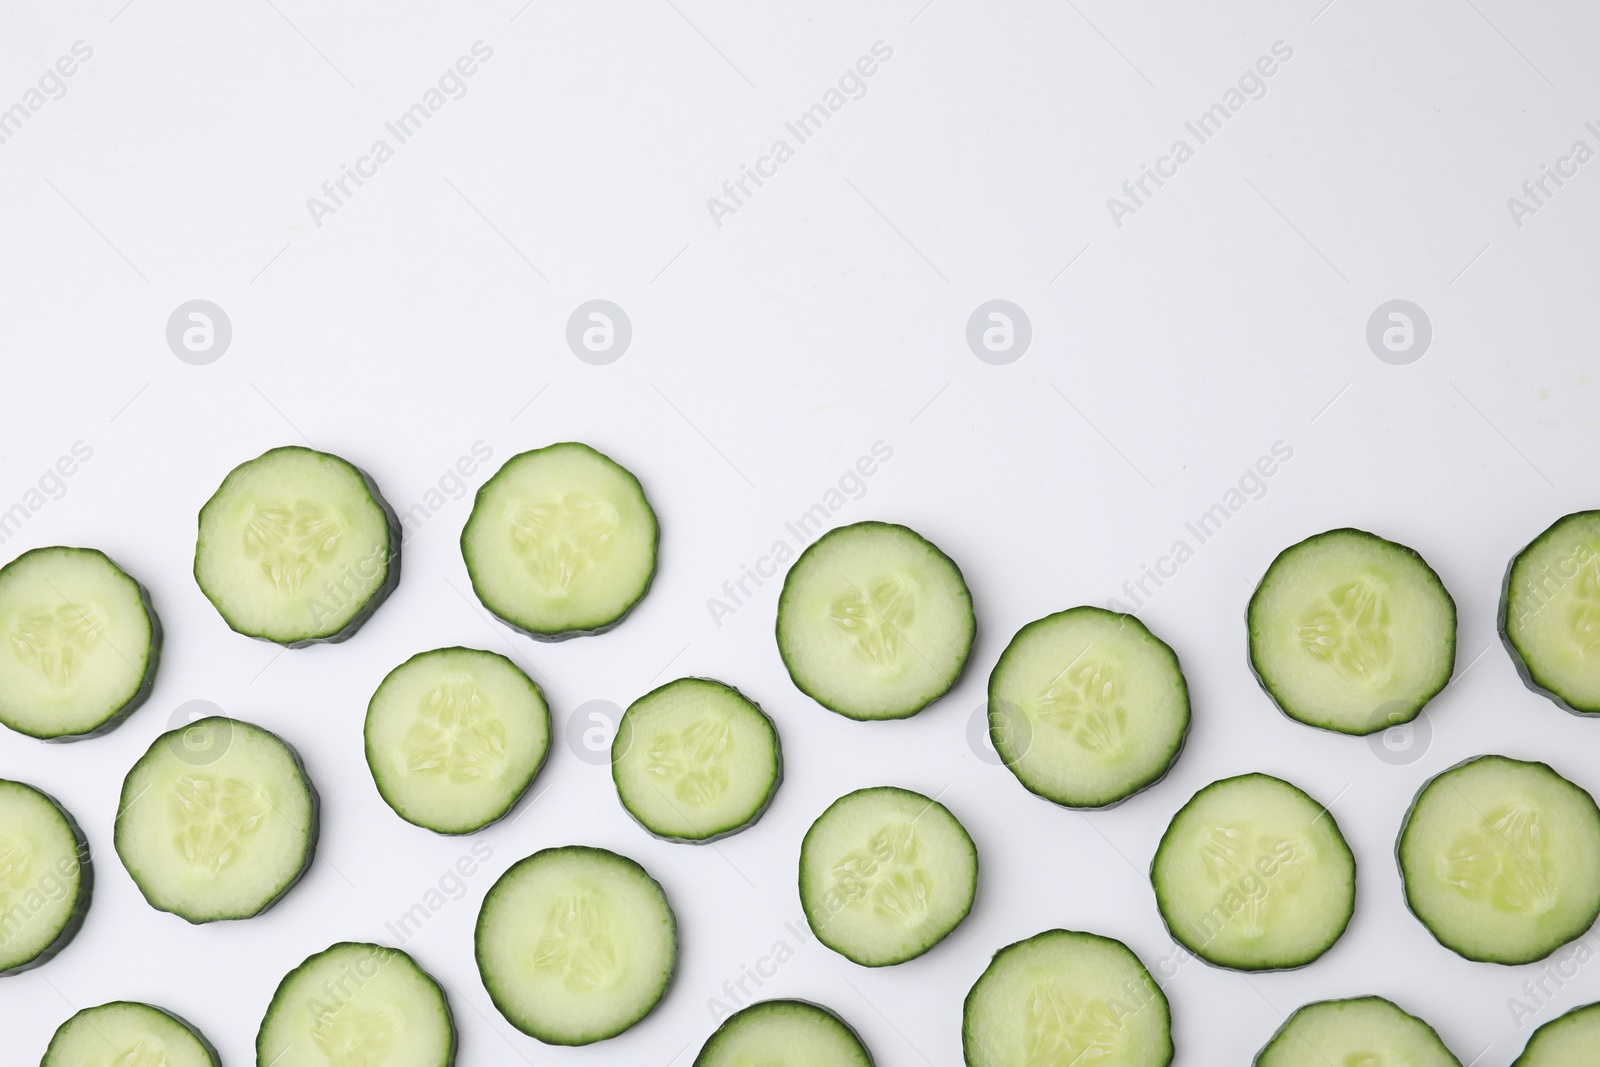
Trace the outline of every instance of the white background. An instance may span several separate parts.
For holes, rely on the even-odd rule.
[[[1157,5],[983,2],[743,5],[690,1],[309,4],[303,1],[6,3],[0,35],[0,107],[10,106],[79,39],[95,56],[0,152],[0,509],[17,502],[78,439],[94,456],[4,547],[101,546],[150,587],[168,637],[152,700],[110,736],[57,747],[0,735],[0,774],[44,787],[77,815],[96,850],[95,901],[79,939],[46,967],[0,981],[1,1059],[31,1063],[72,1010],[120,997],[158,1002],[197,1022],[233,1065],[252,1063],[254,1030],[281,975],[335,939],[379,939],[471,846],[403,824],[378,799],[359,749],[364,704],[385,671],[418,650],[459,642],[509,653],[546,684],[559,732],[536,799],[487,832],[494,858],[405,948],[449,986],[465,1064],[687,1064],[714,1025],[707,1001],[782,939],[798,950],[760,993],[826,1002],[858,1027],[883,1066],[958,1065],[960,1002],[996,948],[1056,925],[1121,937],[1154,969],[1172,953],[1144,872],[1171,813],[1207,781],[1254,769],[1286,776],[1332,807],[1359,860],[1358,911],[1345,939],[1307,970],[1250,977],[1187,962],[1167,981],[1180,1065],[1246,1063],[1290,1010],[1314,998],[1383,993],[1433,1022],[1462,1061],[1506,1065],[1525,1041],[1506,1004],[1539,970],[1466,963],[1438,945],[1404,909],[1391,852],[1403,810],[1426,777],[1482,751],[1546,760],[1594,792],[1597,729],[1522,688],[1492,630],[1501,573],[1511,554],[1562,513],[1596,505],[1592,332],[1600,163],[1582,171],[1518,229],[1504,201],[1582,136],[1599,83],[1591,59],[1600,13],[1577,3],[1441,0]],[[272,446],[307,441],[359,463],[403,511],[480,440],[495,458],[566,438],[591,442],[639,474],[663,521],[661,569],[650,595],[618,631],[552,646],[509,634],[472,599],[456,541],[471,499],[452,500],[406,544],[402,586],[350,643],[282,653],[229,632],[189,577],[196,511],[230,468]],[[1294,457],[1140,612],[1183,658],[1196,713],[1188,747],[1168,780],[1113,811],[1083,815],[1039,801],[967,745],[993,661],[1019,626],[1050,611],[1116,596],[1278,440]],[[940,544],[967,572],[980,623],[969,671],[949,696],[909,722],[857,725],[817,707],[789,684],[772,641],[775,584],[717,628],[705,603],[880,439],[894,455],[836,518],[904,521]],[[1364,741],[1314,731],[1281,717],[1248,674],[1242,613],[1253,583],[1284,545],[1338,524],[1365,527],[1420,549],[1457,597],[1462,678],[1431,705],[1432,744],[1409,765],[1384,763]],[[197,698],[277,731],[301,750],[324,801],[322,846],[307,879],[262,918],[197,928],[147,907],[109,847],[120,779],[183,703]],[[664,883],[682,924],[679,976],[659,1010],[626,1036],[585,1050],[548,1049],[512,1030],[490,1006],[471,959],[476,907],[498,872],[537,848],[575,841],[633,855]],[[799,836],[838,794],[881,783],[939,794],[979,842],[982,872],[976,911],[944,944],[911,964],[871,972],[791,935]],[[678,674],[712,674],[752,693],[780,723],[788,778],[759,825],[710,849],[653,841],[619,810],[606,768],[581,761],[560,737],[565,719],[586,700],[628,701]],[[1114,226],[1105,202],[1280,39],[1294,57],[1138,214]],[[480,39],[495,51],[468,86],[320,229],[304,204]],[[719,229],[704,203],[881,39],[895,52],[855,99]],[[1365,346],[1367,315],[1393,297],[1425,307],[1436,337],[1419,363],[1390,367]],[[566,349],[567,315],[597,296],[628,310],[635,340],[618,363],[591,367]],[[1009,367],[980,363],[963,340],[968,314],[998,296],[1032,316],[1033,347]],[[235,340],[212,366],[180,363],[163,338],[172,309],[197,296],[227,309]],[[1588,964],[1531,1022],[1600,996],[1600,964]]]

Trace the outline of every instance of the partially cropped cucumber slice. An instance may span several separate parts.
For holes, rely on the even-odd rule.
[[[1262,686],[1286,715],[1309,726],[1363,736],[1409,722],[1448,684],[1455,663],[1456,613],[1454,602],[1433,569],[1414,550],[1360,530],[1336,528],[1287,548],[1274,560],[1251,599],[1248,611],[1251,664]]]
[[[765,1067],[872,1067],[873,1059],[852,1028],[831,1010],[806,1002],[794,1000],[771,1000],[750,1005],[727,1018],[704,1045],[692,1067],[750,1067],[753,1063]]]
[[[967,1067],[1034,1067],[1095,1064],[1099,1067],[1166,1067],[1174,1056],[1169,1004],[1138,957],[1120,941],[1089,933],[1053,929],[1000,949],[967,995],[964,1005],[962,1039]]]
[[[760,819],[776,793],[782,769],[778,735],[769,716],[736,689],[711,679],[683,678],[665,684],[635,701],[622,716],[612,747],[612,773],[622,805],[649,833],[673,841],[706,842],[740,831]]]
[[[1098,808],[1116,804],[1164,777],[1182,749],[1190,718],[1188,689],[1175,653],[1133,616],[1091,607],[1076,607],[1028,624],[1010,641],[989,679],[989,735],[1000,757],[1027,789],[1056,803],[1075,808]]]
[[[89,845],[74,819],[51,796],[23,783],[0,779],[0,976],[16,974],[49,961],[69,943],[81,927],[89,907],[93,882]]]
[[[801,845],[799,885],[801,903],[810,927],[823,944],[860,965],[877,967],[901,963],[924,954],[950,934],[971,911],[976,891],[979,859],[971,837],[947,807],[921,794],[892,786],[858,790],[835,801],[810,827]]]
[[[1150,871],[1159,909],[1172,936],[1200,958],[1218,966],[1251,971],[1295,968],[1316,960],[1340,938],[1354,913],[1355,860],[1331,813],[1294,785],[1272,776],[1256,773],[1220,780],[1198,791],[1175,816],[1159,843]]]
[[[345,640],[357,630],[399,583],[401,531],[397,517],[368,475],[340,457],[298,446],[278,447],[235,468],[201,510],[194,573],[200,588],[233,631],[290,647]]]
[[[217,1051],[191,1024],[164,1010],[148,1004],[117,1001],[78,1011],[57,1029],[39,1067],[222,1067]]]
[[[472,585],[483,604],[498,617],[532,637],[549,641],[600,633],[618,624],[646,594],[655,573],[658,538],[658,520],[638,480],[628,470],[586,444],[559,443],[513,456],[480,488],[460,541]]]
[[[279,983],[255,1040],[257,1067],[452,1067],[456,1061],[457,1036],[452,1014],[442,987],[405,952],[373,944],[341,942],[308,958]]]
[[[778,608],[777,640],[781,656],[796,686],[828,709],[857,720],[897,719],[914,715],[953,688],[966,664],[976,630],[971,597],[958,566],[937,547],[907,527],[880,522],[863,522],[831,530],[803,552],[786,576]]]
[[[1387,1000],[1373,995],[1348,999],[1323,1001],[1305,1005],[1292,1014],[1256,1057],[1253,1067],[1352,1067],[1393,1065],[1407,1067],[1460,1067],[1460,1060],[1450,1052],[1433,1027]]]
[[[30,550],[0,569],[0,647],[0,723],[29,736],[49,740],[75,740],[109,731],[145,701],[154,683],[162,634],[147,591],[103,553],[93,549],[53,547]]]
[[[115,848],[126,869],[150,905],[195,923],[248,918],[267,910],[299,880],[311,862],[318,831],[318,799],[295,751],[273,733],[236,719],[212,716],[160,735],[124,780],[114,838]]]
[[[603,849],[579,846],[544,849],[508,868],[486,895],[475,930],[476,957],[482,980],[498,1010],[519,1030],[551,1045],[585,1045],[619,1035],[646,1017],[663,997],[673,975],[677,951],[676,921],[662,888],[637,862]]]
[[[1593,1067],[1596,1048],[1600,1048],[1600,1003],[1593,1003],[1572,1010],[1538,1028],[1530,1038],[1522,1053],[1510,1067]]]
[[[1525,684],[1572,713],[1600,715],[1600,510],[1569,514],[1554,523],[1512,559],[1505,576],[1499,612],[1499,633]]]
[[[1441,944],[1470,960],[1514,965],[1537,961],[1586,932],[1600,915],[1600,811],[1590,794],[1542,763],[1518,761],[1501,756],[1481,756],[1443,772],[1423,786],[1406,817],[1396,848],[1408,906]]]
[[[466,834],[480,829],[503,817],[525,792],[542,765],[548,750],[551,718],[540,688],[510,660],[493,652],[451,646],[418,654],[388,673],[370,701],[365,726],[365,755],[380,794],[402,819],[441,834]]]

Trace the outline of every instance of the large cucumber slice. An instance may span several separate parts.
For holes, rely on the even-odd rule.
[[[44,740],[74,740],[110,731],[145,700],[154,684],[162,633],[146,590],[104,554],[94,549],[53,547],[28,551],[0,569],[0,631],[7,639],[0,642],[0,722],[14,730]]]
[[[1117,939],[1060,929],[1047,931],[999,950],[964,1001],[962,1040],[967,1067],[1034,1067],[1094,1064],[1098,1067],[1166,1067],[1174,1056],[1169,1004],[1138,957]]]
[[[351,637],[399,583],[401,530],[397,517],[368,475],[340,457],[298,446],[277,447],[235,468],[200,512],[194,574],[201,589],[233,631],[293,648]]]
[[[966,663],[976,629],[971,597],[958,566],[937,547],[907,527],[880,522],[861,522],[830,531],[803,551],[786,576],[778,607],[777,640],[782,658],[797,687],[828,709],[860,721],[911,717],[953,688]]]
[[[711,679],[683,678],[668,683],[639,698],[624,712],[612,745],[612,772],[622,806],[650,833],[668,840],[703,843],[741,831],[758,820],[774,798],[783,772],[778,736],[770,717],[736,689]]]
[[[70,942],[81,927],[90,904],[93,878],[88,843],[74,819],[51,796],[23,783],[0,779],[0,976],[15,974],[48,962]]]
[[[342,942],[306,959],[280,982],[263,1019],[256,1041],[256,1067],[451,1067],[456,1061],[457,1036],[452,1014],[442,987],[404,951],[373,944]]]
[[[1469,960],[1515,965],[1537,961],[1586,932],[1600,915],[1600,811],[1591,795],[1544,764],[1491,755],[1474,758],[1439,774],[1423,786],[1407,814],[1396,848],[1408,906],[1441,944]]]
[[[318,798],[295,751],[280,738],[262,728],[234,719],[214,715],[160,735],[124,780],[114,838],[116,852],[150,906],[196,923],[248,918],[267,910],[302,877],[312,858],[318,830]]]
[[[853,1029],[830,1009],[799,1000],[772,1000],[752,1004],[727,1018],[702,1048],[692,1067],[749,1067],[755,1063],[763,1067],[872,1067],[873,1059]]]
[[[1338,528],[1302,541],[1277,555],[1252,597],[1247,611],[1251,665],[1263,688],[1286,715],[1304,724],[1346,734],[1366,735],[1411,721],[1449,681],[1455,663],[1456,613],[1454,602],[1433,569],[1414,550],[1360,530]]]
[[[1172,936],[1201,959],[1222,967],[1251,971],[1295,968],[1316,960],[1340,938],[1352,917],[1355,898],[1355,860],[1331,813],[1294,785],[1269,775],[1253,773],[1218,781],[1200,790],[1177,812],[1160,842],[1150,870],[1159,910]]]
[[[924,954],[950,934],[971,911],[976,891],[979,859],[971,837],[947,807],[921,794],[892,786],[858,790],[835,801],[812,825],[802,841],[799,872],[800,899],[810,927],[823,944],[860,965],[876,967],[901,963]]]
[[[1576,1008],[1541,1026],[1533,1033],[1523,1051],[1510,1067],[1594,1067],[1596,1049],[1600,1049],[1600,1002]]]
[[[605,455],[582,443],[559,443],[513,456],[480,488],[460,541],[472,585],[483,604],[499,618],[536,639],[554,640],[601,633],[617,625],[646,594],[655,573],[658,539],[657,517],[635,476]]]
[[[1450,1052],[1433,1027],[1389,1001],[1375,995],[1348,999],[1323,1001],[1305,1005],[1293,1013],[1255,1058],[1253,1067],[1352,1067],[1392,1065],[1407,1067],[1460,1067],[1460,1060]]]
[[[507,657],[481,650],[453,647],[419,653],[388,673],[369,703],[364,732],[366,758],[381,796],[402,819],[442,834],[469,834],[502,818],[525,792],[544,762],[549,747],[550,715],[540,688]]]
[[[1190,720],[1189,692],[1175,653],[1133,616],[1085,606],[1053,614],[1022,627],[1001,655],[989,681],[989,729],[997,752],[1027,790],[1073,809],[1111,806],[1161,780],[1181,751]]]
[[[1512,559],[1504,579],[1498,622],[1501,638],[1526,685],[1576,714],[1600,715],[1600,510],[1569,514],[1555,522]]]
[[[635,861],[600,848],[570,846],[540,850],[506,870],[485,897],[475,931],[476,956],[481,978],[498,1010],[519,1030],[551,1045],[584,1045],[619,1035],[647,1016],[664,996],[675,969],[677,950],[676,920],[660,885]]]
[[[39,1067],[222,1067],[216,1049],[190,1023],[160,1008],[144,1003],[117,1001],[78,1011],[56,1030]]]

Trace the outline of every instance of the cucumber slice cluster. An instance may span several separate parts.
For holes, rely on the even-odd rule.
[[[728,1017],[702,1048],[692,1067],[747,1067],[756,1063],[764,1067],[872,1067],[873,1059],[854,1030],[830,1009],[799,1000],[774,1000],[755,1003]]]
[[[1600,811],[1591,795],[1544,764],[1485,755],[1458,765],[1432,778],[1419,793],[1406,817],[1396,848],[1408,906],[1441,944],[1469,960],[1516,965],[1540,960],[1586,932],[1600,915]]]
[[[1572,1010],[1541,1026],[1533,1033],[1523,1051],[1510,1067],[1593,1067],[1596,1049],[1600,1047],[1600,1003],[1592,1003]]]
[[[1264,689],[1286,715],[1304,724],[1346,734],[1365,735],[1412,721],[1449,682],[1455,663],[1456,613],[1454,602],[1434,570],[1414,550],[1360,530],[1338,528],[1302,541],[1278,554],[1251,598],[1247,614],[1251,665]]]
[[[0,723],[18,732],[44,740],[74,740],[101,734],[115,727],[146,699],[153,685],[161,642],[161,630],[146,590],[104,554],[94,549],[51,547],[27,551],[0,570]]]
[[[1407,1067],[1461,1067],[1460,1062],[1430,1025],[1377,995],[1307,1004],[1294,1012],[1255,1058],[1253,1067],[1324,1067],[1331,1065],[1403,1065]]]
[[[1499,633],[1525,684],[1575,714],[1600,715],[1600,510],[1569,514],[1550,526],[1512,559],[1505,576],[1499,612]]]
[[[160,1008],[143,1003],[117,1001],[78,1011],[56,1030],[39,1067],[85,1067],[103,1064],[114,1067],[221,1067],[221,1060],[215,1048],[190,1023]]]
[[[63,949],[80,930],[90,904],[93,881],[89,845],[74,819],[51,796],[23,783],[0,779],[0,976],[15,974],[47,962]]]

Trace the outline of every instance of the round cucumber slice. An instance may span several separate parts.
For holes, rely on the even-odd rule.
[[[1600,811],[1591,795],[1544,764],[1491,755],[1474,758],[1439,774],[1423,786],[1407,814],[1396,849],[1408,907],[1441,944],[1469,960],[1517,965],[1540,960],[1585,933],[1600,915]]]
[[[1174,1058],[1169,1003],[1137,956],[1120,941],[1098,935],[1057,929],[1047,931],[1000,949],[969,992],[964,1003],[962,1038],[967,1067],[1032,1067],[1091,1064],[1101,1067],[1166,1067]]]
[[[231,629],[244,635],[294,648],[349,639],[399,583],[401,530],[397,517],[368,475],[340,457],[298,446],[277,447],[235,468],[200,511],[194,570],[197,583]]]
[[[112,1067],[222,1067],[217,1050],[190,1023],[160,1008],[143,1003],[118,1001],[78,1011],[56,1030],[39,1067],[86,1067],[104,1064]]]
[[[1285,714],[1304,724],[1344,734],[1366,735],[1412,721],[1450,679],[1455,663],[1456,608],[1438,576],[1416,551],[1360,530],[1338,528],[1302,541],[1278,554],[1252,596],[1247,613],[1252,668],[1263,688]]]
[[[1116,804],[1160,780],[1175,762],[1183,746],[1190,720],[1189,692],[1175,653],[1133,616],[1085,606],[1053,614],[1022,627],[1001,655],[989,681],[989,729],[996,751],[1026,789],[1053,802],[1074,808],[1102,808]]]
[[[318,829],[318,798],[295,751],[274,733],[235,719],[211,716],[160,735],[124,780],[114,836],[116,852],[150,906],[196,923],[252,917],[270,908],[304,875],[313,855]]]
[[[672,841],[704,843],[735,833],[755,823],[770,805],[781,779],[782,766],[778,735],[770,717],[736,689],[711,679],[683,678],[665,684],[635,701],[622,716],[612,747],[612,773],[622,805],[651,834]]]
[[[456,1062],[457,1033],[443,988],[404,951],[373,944],[342,942],[306,959],[280,982],[263,1020],[256,1039],[256,1064],[262,1067],[449,1067]]]
[[[1510,1067],[1593,1067],[1595,1049],[1600,1047],[1600,1003],[1593,1003],[1572,1010],[1538,1028],[1530,1038],[1522,1053]]]
[[[1217,781],[1197,792],[1177,813],[1160,841],[1150,874],[1161,915],[1173,937],[1200,958],[1217,966],[1249,971],[1288,969],[1307,965],[1329,950],[1344,932],[1354,912],[1356,862],[1331,813],[1296,786],[1267,774],[1253,773]]]
[[[878,522],[862,522],[831,530],[802,552],[786,576],[778,608],[777,641],[784,663],[797,687],[826,708],[855,720],[903,719],[917,713],[954,687],[967,661],[976,629],[971,597],[958,566],[933,544],[904,526]]]
[[[105,733],[116,726],[147,699],[155,679],[162,633],[147,591],[103,553],[93,549],[52,547],[28,551],[0,569],[0,631],[8,640],[0,641],[0,723],[18,732],[45,740],[70,741]]]
[[[598,847],[568,846],[541,850],[509,868],[485,896],[475,931],[476,958],[482,980],[498,1010],[520,1031],[551,1045],[585,1045],[619,1035],[646,1017],[663,997],[674,973],[677,951],[676,920],[660,885],[635,861]]]
[[[922,794],[895,787],[877,787],[854,791],[834,802],[809,828],[801,845],[798,889],[807,921],[820,942],[857,964],[874,967],[898,964],[924,954],[950,934],[965,919],[974,904],[979,860],[971,836],[947,808]]]
[[[655,574],[659,530],[656,516],[636,476],[589,445],[567,442],[514,455],[479,490],[461,537],[462,551],[475,592],[486,607],[506,623],[536,639],[553,640],[601,633],[617,625],[645,595]]]
[[[382,798],[403,820],[443,834],[470,834],[504,817],[528,788],[544,762],[549,746],[550,714],[540,688],[508,658],[488,651],[450,646],[415,655],[386,675],[369,703],[364,732],[366,759]]]
[[[758,1063],[763,1067],[872,1067],[873,1059],[853,1029],[837,1015],[825,1007],[798,1000],[772,1000],[753,1004],[728,1017],[708,1040],[693,1063],[693,1067],[746,1067]]]
[[[88,842],[74,819],[51,796],[23,783],[0,779],[0,976],[16,974],[49,961],[69,943],[81,927],[90,905],[93,878]]]
[[[1366,996],[1307,1004],[1294,1012],[1255,1058],[1253,1067],[1316,1067],[1396,1064],[1406,1067],[1462,1067],[1431,1026],[1382,997]]]
[[[1584,715],[1600,715],[1600,510],[1570,514],[1556,521],[1513,558],[1504,578],[1498,621],[1500,636],[1525,684],[1571,712]]]

